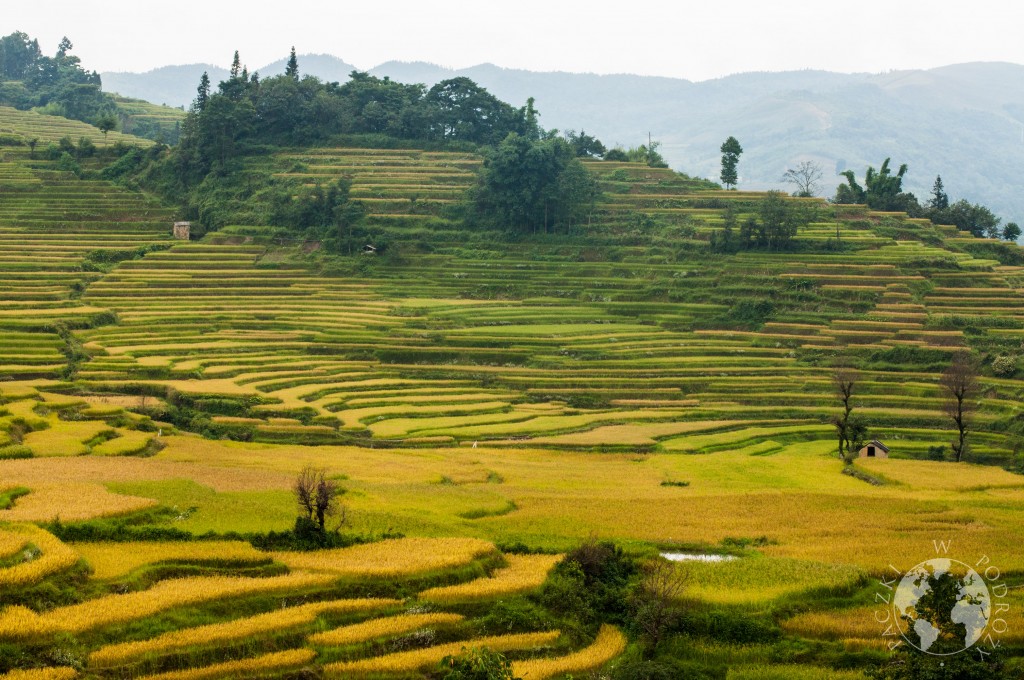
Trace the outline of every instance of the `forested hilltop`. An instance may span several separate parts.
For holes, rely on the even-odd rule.
[[[651,134],[664,142],[663,153],[671,167],[704,176],[716,175],[718,163],[717,145],[729,135],[762,141],[749,149],[741,175],[741,189],[778,188],[784,171],[806,159],[820,162],[830,185],[841,180],[841,171],[866,167],[891,154],[912,167],[907,186],[920,196],[927,192],[936,173],[943,175],[949,189],[973,202],[983,203],[1013,222],[1024,220],[1024,199],[1014,188],[1024,149],[1020,126],[1024,123],[1024,65],[1003,63],[967,63],[926,70],[845,74],[810,70],[742,73],[704,82],[623,74],[539,73],[486,64],[455,70],[425,63],[388,62],[367,70],[375,76],[430,85],[457,77],[468,77],[506,101],[520,102],[533,95],[548,127],[585,129],[607,142],[627,144]],[[105,84],[114,92],[187,107],[194,97],[195,84],[205,67],[226,77],[226,70],[212,65],[169,66],[144,74],[104,73]],[[306,73],[341,82],[354,67],[328,55],[300,55]],[[266,74],[283,70],[278,63],[259,67]]]
[[[430,88],[354,72],[344,85],[302,75],[293,50],[284,74],[265,79],[248,72],[237,53],[227,79],[214,86],[204,72],[182,129],[181,143],[160,157],[135,153],[108,170],[106,177],[139,182],[182,206],[182,214],[207,230],[230,224],[263,224],[289,229],[304,238],[319,238],[333,251],[353,253],[355,242],[370,239],[381,253],[388,234],[363,229],[364,204],[349,202],[350,178],[345,172],[328,183],[303,171],[302,161],[280,166],[283,151],[318,147],[410,148],[481,155],[484,161],[478,180],[463,200],[452,202],[443,218],[510,231],[551,232],[577,227],[591,216],[600,193],[595,179],[581,166],[581,158],[633,160],[651,167],[666,167],[655,145],[610,150],[586,132],[543,130],[532,98],[518,108],[498,99],[468,78],[447,79]]]
[[[60,116],[89,123],[108,131],[116,128],[139,136],[171,143],[177,142],[184,111],[103,93],[100,74],[82,67],[80,59],[71,53],[73,45],[67,37],[63,38],[52,57],[44,55],[38,41],[20,31],[0,38],[0,106],[8,106],[21,110],[34,109],[44,114]]]

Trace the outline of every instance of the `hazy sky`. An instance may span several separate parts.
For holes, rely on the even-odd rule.
[[[52,54],[62,35],[68,35],[85,67],[101,71],[143,71],[163,65],[202,62],[228,66],[234,48],[252,69],[286,56],[292,44],[301,53],[330,53],[366,70],[388,60],[426,61],[456,68],[487,62],[510,68],[605,73],[634,73],[702,80],[742,71],[814,68],[846,72],[924,68],[969,61],[1009,61],[1024,64],[1024,2],[921,0],[712,0],[663,2],[652,0],[585,1],[533,0],[499,3],[482,0],[363,0],[359,2],[304,0],[218,2],[214,0],[122,3],[91,0],[0,0],[0,35],[20,30],[39,38],[45,53]]]

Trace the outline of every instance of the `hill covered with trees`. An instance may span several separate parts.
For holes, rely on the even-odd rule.
[[[520,102],[534,96],[546,128],[585,129],[611,145],[636,145],[650,133],[665,144],[661,150],[672,167],[700,176],[717,177],[719,143],[732,134],[749,146],[739,181],[745,189],[781,188],[783,172],[805,160],[817,161],[824,168],[829,187],[841,181],[843,170],[864,168],[890,155],[909,164],[908,189],[920,196],[926,195],[936,174],[942,174],[949,190],[973,203],[985,204],[1009,221],[1024,221],[1024,203],[1013,189],[1024,152],[1020,126],[1024,125],[1024,66],[999,63],[962,64],[922,71],[846,74],[811,71],[739,74],[706,82],[640,76],[528,72],[485,64],[456,71],[430,64],[389,62],[368,70],[374,76],[429,85],[456,77],[468,77],[506,101]],[[176,67],[176,101],[149,89],[150,76],[162,78],[170,74],[103,74],[115,92],[186,107],[193,97],[194,85],[204,67]],[[347,64],[318,55],[316,64],[311,59],[306,72],[340,82],[339,70]]]
[[[35,109],[45,114],[60,116],[93,124],[108,130],[116,127],[139,136],[173,142],[177,141],[183,112],[167,107],[154,106],[148,102],[113,96],[102,91],[101,77],[97,72],[84,69],[79,58],[71,53],[73,46],[68,38],[63,38],[52,57],[44,55],[38,41],[22,32],[17,31],[0,38],[0,106],[9,106],[20,110]]]

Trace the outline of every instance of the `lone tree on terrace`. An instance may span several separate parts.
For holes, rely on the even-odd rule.
[[[867,428],[864,422],[853,414],[854,407],[852,400],[855,387],[859,376],[855,370],[845,365],[841,364],[835,367],[832,377],[833,388],[836,395],[843,407],[843,414],[834,417],[832,421],[837,430],[839,458],[849,465],[867,438]]]
[[[969,415],[973,408],[971,400],[978,390],[978,366],[969,353],[961,352],[954,356],[953,362],[943,373],[940,379],[940,384],[946,392],[944,411],[957,428],[958,440],[952,443],[952,447],[956,462],[961,462],[968,449],[967,437],[969,430]]]
[[[118,120],[113,114],[107,114],[100,117],[96,123],[96,127],[100,130],[104,137],[104,146],[106,146],[108,133],[116,128]]]
[[[823,171],[821,165],[813,161],[803,161],[794,168],[787,169],[782,178],[784,182],[795,185],[796,189],[794,196],[807,198],[816,196],[820,188],[820,181],[823,175]]]
[[[739,142],[734,137],[730,136],[722,145],[720,149],[722,154],[721,165],[721,180],[727,189],[735,188],[738,180],[737,168],[739,156],[742,154],[743,150]]]
[[[630,599],[635,625],[643,637],[645,658],[653,658],[659,644],[667,635],[684,613],[679,603],[687,586],[686,574],[675,563],[663,558],[659,558],[643,565],[640,579]]]
[[[326,532],[326,521],[328,517],[340,514],[344,522],[344,509],[339,500],[342,491],[335,481],[327,478],[325,470],[308,465],[303,468],[295,482],[294,490],[300,513],[299,521],[308,521],[311,525],[315,524],[321,533]]]

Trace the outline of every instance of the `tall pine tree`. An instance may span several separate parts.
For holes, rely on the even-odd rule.
[[[197,112],[202,112],[206,107],[210,93],[210,80],[207,72],[204,71],[201,78],[200,83],[197,89],[197,96],[194,105],[194,110]]]
[[[932,197],[929,202],[929,207],[935,210],[946,210],[949,206],[949,199],[947,193],[945,192],[941,176],[937,176],[932,189]]]
[[[299,72],[297,58],[295,48],[296,47],[292,46],[290,54],[285,71],[285,75],[296,81],[299,81]]]

